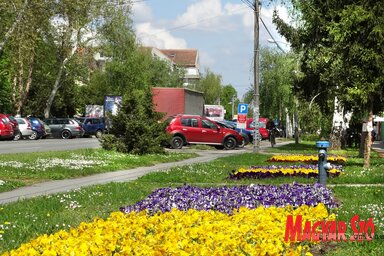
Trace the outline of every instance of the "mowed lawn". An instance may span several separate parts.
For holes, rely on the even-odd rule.
[[[44,234],[53,234],[61,230],[69,230],[77,227],[83,222],[91,222],[95,218],[105,219],[113,212],[118,212],[121,207],[134,204],[144,199],[158,188],[178,187],[186,185],[201,187],[215,187],[260,184],[276,185],[297,183],[312,184],[316,183],[317,178],[293,177],[279,177],[260,179],[229,180],[228,178],[232,171],[256,165],[292,165],[292,163],[272,163],[268,161],[273,154],[318,154],[313,142],[304,142],[299,145],[291,144],[256,154],[250,153],[221,158],[208,163],[198,163],[189,166],[172,168],[168,170],[150,173],[132,182],[98,185],[58,194],[30,199],[1,206],[0,215],[0,253],[17,248],[22,244]],[[351,149],[345,151],[329,152],[329,154],[343,155],[349,157],[344,166],[344,171],[340,176],[328,179],[329,188],[332,192],[339,206],[336,210],[336,220],[347,222],[348,227],[347,234],[352,234],[350,221],[354,215],[359,215],[360,220],[365,221],[373,217],[375,228],[375,237],[374,241],[351,242],[321,242],[315,245],[311,245],[310,251],[315,255],[325,254],[330,255],[384,255],[384,189],[382,185],[384,181],[384,160],[372,152],[371,169],[362,169],[363,160],[357,157],[357,150]],[[18,167],[9,167],[1,166],[0,172],[5,183],[13,181],[14,186],[21,186],[45,180],[67,178],[120,169],[130,167],[127,163],[129,159],[139,165],[144,163],[151,164],[164,161],[179,160],[190,157],[191,155],[176,154],[172,156],[125,156],[114,152],[117,156],[99,157],[109,153],[100,150],[86,150],[82,151],[49,153],[33,157],[25,155],[20,156],[16,161],[11,155],[6,159],[1,155],[2,161],[23,163]],[[107,161],[106,166],[99,162],[93,167],[83,165],[80,169],[68,170],[62,166],[53,171],[49,167],[44,170],[41,163],[39,168],[33,169],[33,159],[57,159],[56,161],[75,158],[84,159],[96,158],[100,161]]]

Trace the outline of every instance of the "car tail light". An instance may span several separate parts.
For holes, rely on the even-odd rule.
[[[27,130],[31,130],[32,129],[31,126],[30,122],[27,120],[25,120],[27,124]]]

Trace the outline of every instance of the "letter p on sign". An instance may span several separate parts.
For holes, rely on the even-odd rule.
[[[238,106],[238,114],[247,114],[248,112],[248,104],[240,103]]]

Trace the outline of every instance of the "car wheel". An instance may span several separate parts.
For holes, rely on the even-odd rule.
[[[38,138],[37,132],[35,131],[33,131],[31,135],[29,137],[30,140],[37,140]]]
[[[242,143],[243,147],[248,145],[250,143],[249,136],[246,134],[241,134],[243,138],[243,142]]]
[[[20,140],[22,136],[21,132],[17,133],[14,137],[15,142],[16,141]]]
[[[101,130],[97,130],[96,133],[96,138],[101,138],[103,133]]]
[[[235,149],[237,145],[236,139],[232,137],[229,137],[225,139],[224,144],[225,145],[223,145],[225,149],[230,150]]]
[[[183,147],[184,141],[182,137],[178,136],[174,136],[171,140],[171,142],[170,143],[172,148],[175,149],[181,149]]]
[[[71,132],[67,130],[63,130],[61,134],[61,137],[64,139],[68,139],[72,137],[72,136]]]

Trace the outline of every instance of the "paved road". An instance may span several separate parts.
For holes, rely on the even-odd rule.
[[[97,138],[75,138],[66,140],[62,139],[52,139],[30,140],[8,141],[0,141],[0,154],[15,153],[41,152],[46,151],[56,151],[71,150],[83,148],[97,148],[101,146]]]

